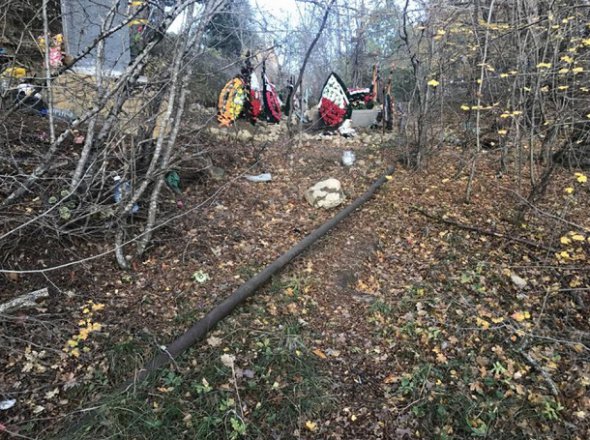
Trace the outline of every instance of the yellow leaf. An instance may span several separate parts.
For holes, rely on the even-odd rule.
[[[91,308],[92,308],[92,311],[100,311],[104,309],[106,305],[98,303],[100,304],[93,304]]]
[[[385,176],[386,180],[390,181],[394,178],[390,175],[387,175]]]
[[[351,421],[353,421],[353,422],[357,420],[357,416],[353,414],[352,416],[351,414]]]
[[[314,349],[312,352],[317,356],[322,359],[327,359],[327,356],[319,349]]]
[[[78,358],[80,355],[79,349],[77,348],[73,348],[75,349],[72,349],[70,353],[71,355],[72,356]]]
[[[584,72],[584,68],[582,67],[576,67],[572,69],[572,72],[575,74],[579,73]]]
[[[70,347],[76,347],[78,344],[78,342],[72,339],[71,339],[67,341],[66,345]]]
[[[499,129],[497,133],[502,136],[507,134],[507,130],[505,129],[501,129],[500,131]]]
[[[565,55],[561,57],[561,61],[563,61],[569,64],[573,63],[573,58],[568,55]]]
[[[569,88],[569,86],[558,86],[558,90],[568,90]]]
[[[85,340],[87,339],[90,332],[90,329],[86,328],[82,328],[84,329],[81,329],[78,336],[79,340]]]
[[[488,329],[490,326],[489,322],[485,320],[478,317],[476,317],[476,324],[484,329]]]
[[[521,312],[517,312],[513,314],[512,313],[512,318],[519,322],[524,321],[524,314]]]
[[[102,327],[100,323],[93,323],[92,326],[92,331],[100,331]]]
[[[586,418],[586,414],[587,415],[585,411],[580,410],[573,413],[577,418],[582,419]]]
[[[557,255],[563,259],[569,259],[570,257],[569,253],[567,251],[563,251],[561,252]]]
[[[59,394],[59,388],[54,388],[54,389],[45,393],[45,398],[48,399],[52,399],[57,395]]]
[[[313,422],[308,420],[307,422],[306,420],[305,427],[306,429],[312,432],[316,431],[317,427],[317,424]]]
[[[576,234],[571,237],[573,241],[585,241],[585,237],[579,234]]]
[[[547,69],[552,67],[552,65],[551,63],[547,63],[541,62],[543,63],[539,63],[536,67],[540,69],[547,68]]]
[[[393,374],[389,374],[383,381],[383,383],[388,384],[390,384],[395,383],[399,381],[399,378]]]
[[[431,79],[427,84],[432,87],[436,87],[440,84],[437,80],[433,79]]]
[[[465,111],[471,110],[470,109],[470,107],[468,105],[464,104],[460,106],[460,108]]]
[[[506,73],[501,73],[500,76],[500,78],[507,78],[509,75]]]
[[[527,311],[523,312],[516,312],[511,315],[511,317],[515,320],[519,322],[521,322],[527,319],[530,319],[530,313]]]
[[[547,361],[546,367],[549,369],[554,370],[558,368],[558,364],[557,363],[553,361],[549,361],[548,363]]]
[[[86,307],[81,311],[85,314],[91,313],[90,312],[90,310]]]
[[[572,194],[574,191],[575,190],[571,187],[566,187],[564,191],[568,194]]]
[[[447,357],[442,353],[438,353],[436,357],[436,361],[441,364],[446,364],[448,361]]]
[[[493,318],[491,319],[493,323],[497,324],[503,322],[504,320],[504,318],[503,317],[499,317],[497,318]]]
[[[571,243],[571,240],[566,236],[562,236],[560,239],[561,244],[562,244],[566,245]]]
[[[586,183],[587,181],[587,176],[581,173],[575,173],[575,175],[577,182],[582,183]]]

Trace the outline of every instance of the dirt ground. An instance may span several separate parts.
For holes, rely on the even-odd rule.
[[[0,430],[20,438],[208,438],[453,439],[477,437],[499,439],[584,439],[590,437],[590,355],[588,243],[588,185],[568,170],[559,170],[544,199],[520,218],[516,215],[530,180],[497,174],[499,160],[495,152],[485,152],[479,157],[470,204],[465,199],[468,170],[462,166],[463,151],[443,146],[419,172],[400,165],[373,198],[284,269],[269,284],[211,332],[209,336],[158,376],[121,397],[112,393],[153,355],[236,289],[338,211],[312,208],[302,195],[309,186],[330,176],[341,180],[349,204],[372,184],[400,154],[394,147],[374,148],[358,140],[342,142],[327,136],[289,145],[279,140],[260,152],[257,144],[224,143],[234,160],[220,164],[228,172],[222,181],[184,182],[185,214],[158,231],[148,255],[128,272],[118,271],[111,255],[60,271],[2,279],[0,302],[28,290],[48,286],[51,296],[37,307],[0,319],[0,400],[17,399],[13,407],[0,412]],[[108,244],[69,241],[56,248],[54,257],[75,259],[105,249]],[[32,268],[53,261],[50,255],[14,250],[4,264]],[[358,159],[353,167],[343,167],[339,160],[344,149],[353,149]],[[272,173],[272,182],[252,183],[243,174]],[[164,210],[182,214],[171,195]],[[67,345],[82,331],[86,336],[75,346]]]

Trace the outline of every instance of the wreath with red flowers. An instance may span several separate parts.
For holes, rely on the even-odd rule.
[[[319,109],[320,116],[326,125],[331,126],[336,126],[342,123],[346,115],[347,111],[341,108],[330,100],[328,98],[322,97],[321,102]]]
[[[341,124],[344,120],[350,116],[351,112],[350,98],[346,86],[336,73],[332,73],[326,81],[322,90],[322,95],[319,107],[319,112],[322,119],[327,126],[335,127]]]

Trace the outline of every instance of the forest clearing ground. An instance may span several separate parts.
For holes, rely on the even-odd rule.
[[[442,149],[426,168],[415,173],[400,166],[376,196],[286,268],[277,278],[215,329],[208,338],[144,386],[128,394],[103,400],[91,423],[75,433],[74,438],[236,438],[411,438],[589,438],[590,402],[588,299],[587,240],[569,261],[557,261],[553,252],[454,227],[425,217],[412,207],[464,224],[533,241],[563,252],[562,238],[572,229],[547,217],[528,215],[522,223],[513,223],[517,183],[507,175],[498,179],[495,153],[481,154],[471,204],[464,203],[466,179],[457,167],[460,150]],[[336,212],[312,209],[302,197],[304,189],[329,176],[340,179],[351,200],[363,193],[393,159],[394,151],[373,149],[349,142],[339,145],[328,139],[291,148],[276,144],[264,151],[252,173],[271,171],[272,183],[252,183],[240,178],[195,215],[188,216],[159,232],[150,255],[127,274],[116,271],[111,265],[90,264],[75,283],[76,295],[64,295],[65,287],[48,309],[50,332],[31,339],[40,347],[53,344],[44,354],[26,342],[6,356],[1,383],[21,382],[17,405],[2,422],[14,431],[40,439],[72,422],[71,413],[109,395],[110,389],[133,375],[151,353],[174,338],[243,283]],[[560,170],[539,208],[564,214],[569,221],[587,226],[588,189],[574,181],[573,173]],[[89,315],[101,328],[88,336],[79,357],[67,356],[61,349]],[[358,161],[351,170],[338,163],[344,148],[354,148]],[[7,324],[7,330],[38,331],[41,325],[25,319]],[[203,197],[196,186],[185,189],[186,200],[195,204]],[[200,270],[210,278],[200,285],[192,276]],[[573,196],[564,194],[565,187],[576,187]]]

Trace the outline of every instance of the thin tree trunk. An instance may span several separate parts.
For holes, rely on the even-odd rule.
[[[480,72],[477,96],[476,119],[476,150],[472,160],[469,178],[466,190],[466,201],[470,202],[474,178],[475,176],[477,160],[481,151],[480,123],[481,121],[481,101],[487,57],[489,41],[489,25],[491,21],[495,0],[491,0],[490,7],[488,12],[487,23],[484,40],[484,44]],[[478,2],[476,6],[480,6]]]
[[[304,57],[303,62],[301,67],[296,81],[293,87],[293,91],[291,97],[295,96],[299,87],[301,86],[305,70],[309,59],[311,54],[321,35],[327,23],[328,17],[332,7],[335,4],[336,0],[330,0],[330,2],[327,6],[319,28],[312,42],[308,48]],[[290,99],[287,105],[289,110],[288,114],[291,115],[293,110],[293,99]],[[292,134],[291,131],[290,124],[288,124],[290,134]]]

